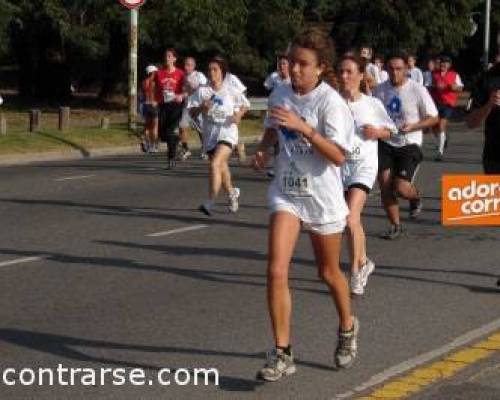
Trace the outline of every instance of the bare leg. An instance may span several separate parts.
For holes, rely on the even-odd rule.
[[[268,308],[274,334],[276,346],[287,347],[290,343],[290,325],[292,304],[291,303],[291,296],[288,281],[289,268],[291,259],[300,230],[300,222],[298,218],[291,213],[283,212],[275,212],[271,217],[269,235],[269,255],[267,277]]]
[[[351,257],[351,270],[353,273],[357,273],[359,269],[366,261],[366,242],[364,230],[361,221],[361,214],[367,198],[366,192],[358,188],[351,188],[348,193],[347,197],[347,201],[350,213],[347,219],[347,223],[349,238],[349,245]]]
[[[390,221],[394,225],[399,225],[400,223],[399,205],[394,193],[393,178],[392,178],[390,169],[388,169],[383,171],[379,172],[378,178],[381,191],[381,198],[383,206]]]
[[[351,307],[350,290],[345,276],[340,267],[340,251],[342,234],[321,235],[310,233],[311,240],[320,277],[328,286],[339,316],[341,330],[346,331],[352,329],[353,323],[353,319]]]

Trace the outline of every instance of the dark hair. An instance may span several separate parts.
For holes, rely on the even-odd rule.
[[[346,61],[350,61],[357,65],[358,69],[360,73],[364,74],[364,77],[360,85],[360,91],[365,94],[369,94],[369,84],[367,80],[366,71],[367,60],[356,55],[352,55],[348,54],[350,55],[345,55],[341,57],[337,66],[340,67],[341,64]]]
[[[399,59],[403,60],[405,64],[408,64],[408,55],[405,51],[399,50],[395,50],[391,52],[390,52],[388,56],[386,57],[386,61],[388,62],[391,60],[395,59]]]
[[[309,28],[300,33],[292,40],[291,47],[296,47],[305,48],[314,51],[317,58],[318,64],[323,66],[324,70],[321,79],[335,87],[336,85],[335,72],[333,67],[335,56],[335,47],[332,38],[325,32],[316,28]]]
[[[165,50],[165,54],[169,52],[171,52],[174,56],[175,58],[179,58],[178,57],[177,51],[173,48],[168,48]]]
[[[287,53],[283,52],[279,53],[278,53],[276,57],[278,61],[284,59],[288,60],[288,56]]]
[[[373,58],[374,61],[378,59],[379,60],[380,60],[383,64],[385,60],[383,55],[381,54],[376,54]]]
[[[223,78],[225,78],[227,73],[229,72],[229,66],[227,62],[223,57],[219,56],[214,56],[209,60],[208,65],[213,63],[217,64],[220,68],[222,72]]]

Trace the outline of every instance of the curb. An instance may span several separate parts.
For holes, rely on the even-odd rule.
[[[42,153],[14,154],[0,155],[0,167],[4,167],[20,165],[27,165],[42,162],[67,161],[75,160],[90,159],[113,156],[134,155],[144,154],[141,149],[139,143],[134,146],[128,146],[90,149],[82,151],[78,150],[70,150],[62,152],[46,152]],[[261,136],[249,136],[244,138],[238,143],[251,144],[257,143]],[[194,150],[199,150],[201,147],[198,142],[190,147]]]

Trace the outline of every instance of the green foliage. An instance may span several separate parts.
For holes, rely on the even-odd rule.
[[[471,29],[470,13],[483,11],[485,0],[358,0],[354,1],[338,0],[148,0],[140,11],[140,63],[162,62],[164,48],[175,47],[181,55],[194,54],[203,65],[214,53],[226,56],[235,70],[241,75],[260,80],[274,67],[276,52],[284,50],[292,37],[306,25],[317,24],[332,30],[332,34],[340,50],[367,43],[383,52],[396,47],[410,49],[420,54],[447,52],[456,54],[467,45],[477,46],[476,42],[468,39]],[[91,84],[99,83],[104,92],[116,90],[118,83],[126,81],[128,23],[128,11],[115,0],[0,0],[0,59],[16,59],[22,72],[37,75],[41,68],[50,68],[56,62],[71,75],[71,80]],[[495,36],[500,24],[500,0],[493,0],[492,25]]]

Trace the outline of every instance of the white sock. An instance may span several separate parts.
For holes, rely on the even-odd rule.
[[[439,146],[438,150],[440,154],[442,154],[444,153],[444,149],[446,140],[446,133],[444,132],[440,132],[439,135]]]

